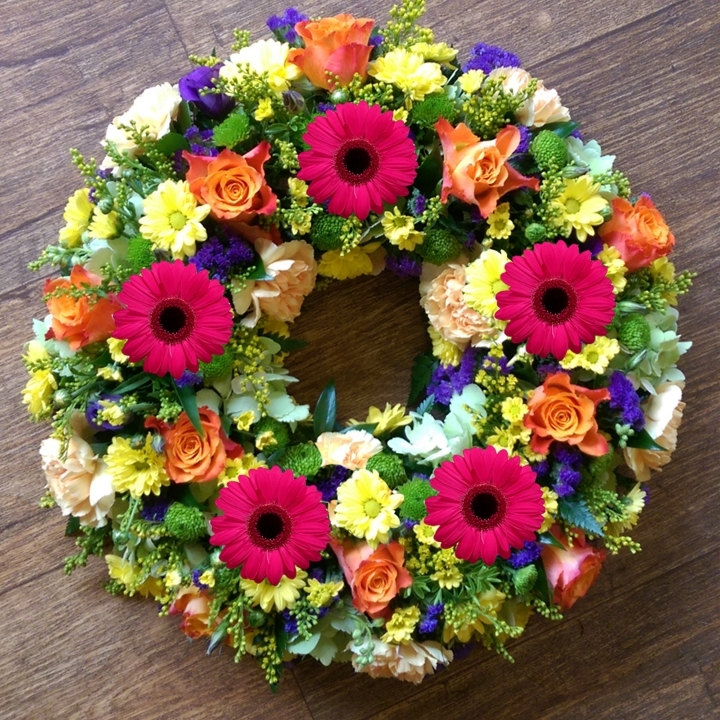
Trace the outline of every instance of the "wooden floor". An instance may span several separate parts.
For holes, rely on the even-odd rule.
[[[37,719],[274,718],[333,720],[428,718],[552,719],[569,717],[618,720],[720,718],[720,460],[717,418],[720,402],[719,207],[720,108],[717,76],[720,69],[720,10],[717,0],[511,0],[428,0],[428,17],[439,38],[466,50],[478,40],[507,46],[522,57],[528,69],[558,90],[587,135],[598,139],[639,190],[648,190],[677,235],[676,265],[699,271],[693,294],[681,302],[681,333],[696,344],[685,360],[687,413],[673,465],[651,483],[651,501],[636,533],[644,552],[610,559],[590,594],[557,625],[535,617],[526,635],[512,647],[515,666],[479,650],[419,687],[357,676],[346,666],[325,669],[311,660],[288,672],[277,694],[270,694],[253,662],[236,666],[228,655],[206,658],[202,644],[188,644],[174,619],[157,619],[153,603],[108,597],[100,587],[105,565],[98,560],[68,580],[60,568],[72,545],[58,512],[40,511],[37,501],[44,490],[37,447],[48,429],[28,424],[18,396],[26,379],[19,358],[33,316],[42,316],[41,279],[25,267],[56,236],[65,199],[80,184],[66,153],[70,146],[95,155],[107,122],[147,86],[176,79],[187,71],[186,54],[229,50],[232,26],[241,25],[264,37],[264,19],[284,5],[218,0],[47,0],[1,0],[0,5],[0,136],[6,147],[0,159],[1,326],[0,435],[0,717]],[[342,415],[362,414],[370,402],[401,401],[406,396],[410,361],[423,341],[416,289],[411,282],[380,278],[312,297],[297,332],[314,343],[291,366],[303,379],[299,394],[310,399],[331,375],[338,380]],[[376,0],[362,0],[351,8],[329,0],[316,0],[301,9],[314,16],[350,9],[386,21],[387,7]]]

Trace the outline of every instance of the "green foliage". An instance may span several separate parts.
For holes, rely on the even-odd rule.
[[[378,472],[380,476],[388,485],[392,489],[396,488],[401,484],[407,481],[407,476],[402,461],[397,455],[382,452],[372,456],[365,467],[369,470]]]
[[[398,492],[404,496],[403,502],[399,509],[399,514],[402,519],[407,519],[419,522],[423,520],[427,514],[425,502],[427,498],[439,494],[433,489],[428,481],[421,478],[414,478],[414,479],[398,487]]]
[[[316,438],[324,432],[333,431],[335,426],[337,410],[337,402],[335,386],[333,381],[330,381],[320,395],[316,404],[313,416],[313,427]]]
[[[226,350],[223,354],[214,356],[209,363],[200,362],[200,370],[204,379],[209,382],[222,378],[228,375],[232,369],[234,361],[234,355]]]
[[[231,149],[247,138],[249,134],[250,126],[249,119],[242,108],[237,108],[234,112],[225,119],[221,124],[214,128],[212,142],[215,147],[225,147]]]
[[[503,127],[514,122],[515,114],[534,93],[537,88],[537,81],[532,79],[525,90],[518,93],[507,92],[502,86],[501,80],[486,80],[478,92],[467,99],[463,104],[463,110],[466,116],[465,121],[472,131],[483,140],[492,140]]]
[[[431,229],[425,233],[424,241],[422,245],[418,247],[418,251],[427,262],[437,265],[442,265],[452,260],[458,256],[462,250],[462,244],[451,231],[443,229]]]
[[[182,542],[190,542],[207,535],[207,524],[204,514],[197,508],[193,507],[189,507],[181,503],[174,502],[170,507],[164,519],[164,524],[168,531],[175,537]]]
[[[303,444],[288,447],[280,458],[279,463],[283,468],[291,470],[295,476],[314,477],[322,466],[322,457],[319,450],[313,442],[309,442]]]
[[[408,405],[414,404],[420,397],[423,392],[430,382],[433,372],[437,366],[437,362],[432,355],[418,355],[415,359],[411,376],[411,387],[408,401]]]
[[[436,93],[427,96],[424,100],[413,105],[409,115],[409,123],[418,125],[423,128],[431,130],[441,117],[453,124],[457,118],[459,113],[458,109],[453,100],[443,93]]]
[[[595,517],[591,512],[584,500],[577,498],[561,498],[558,504],[558,514],[569,526],[576,527],[594,535],[603,536],[602,528]]]
[[[109,523],[103,527],[93,528],[84,526],[80,527],[81,534],[76,540],[76,545],[79,550],[79,552],[66,558],[65,563],[64,570],[67,575],[71,575],[74,570],[80,566],[86,566],[88,558],[92,555],[103,557],[104,553],[105,542],[110,536],[113,526]]]

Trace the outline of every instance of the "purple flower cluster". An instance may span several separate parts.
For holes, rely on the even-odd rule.
[[[401,252],[397,255],[388,255],[386,258],[386,269],[399,277],[419,277],[422,273],[422,263],[407,252]]]
[[[554,466],[551,474],[555,481],[552,487],[559,497],[565,497],[574,494],[581,480],[580,468],[582,464],[582,453],[578,449],[566,444],[556,442],[553,452]]]
[[[227,243],[223,243],[219,238],[213,237],[202,243],[198,251],[190,260],[200,270],[204,269],[208,271],[210,277],[216,279],[222,283],[226,282],[233,273],[252,264],[255,260],[255,254],[251,245],[242,238],[235,236],[229,236]]]
[[[321,493],[323,502],[329,502],[336,498],[337,490],[340,484],[346,480],[350,474],[350,470],[338,465],[334,467],[329,477],[316,482],[316,486]]]
[[[502,67],[520,67],[521,63],[520,59],[512,53],[502,48],[482,43],[478,43],[471,50],[470,60],[463,66],[463,72],[467,72],[470,70],[480,70],[488,75],[494,69]]]
[[[144,501],[143,507],[140,512],[140,516],[145,520],[149,522],[162,522],[166,515],[170,505],[170,501],[162,499],[149,500]]]
[[[508,360],[504,355],[498,358],[490,355],[488,355],[482,358],[481,369],[486,370],[484,371],[499,373],[503,375],[508,375],[513,371],[508,365]]]
[[[421,619],[418,627],[420,634],[429,634],[434,633],[437,629],[440,617],[444,609],[444,603],[439,603],[437,604],[428,606],[426,613]]]
[[[189,127],[185,134],[185,138],[190,142],[190,152],[195,155],[208,156],[217,156],[219,153],[218,149],[211,145],[210,142],[213,136],[213,130],[209,129],[201,130],[194,125]]]
[[[529,128],[522,125],[518,125],[517,127],[520,133],[520,141],[516,149],[514,154],[524,154],[528,152],[532,138]]]
[[[513,551],[508,561],[509,565],[516,570],[531,564],[538,560],[541,555],[541,548],[539,543],[531,541],[525,541],[523,548],[519,550]]]
[[[623,423],[629,425],[637,432],[641,431],[644,427],[645,423],[645,419],[644,414],[640,406],[640,398],[630,380],[622,372],[616,371],[611,375],[608,388],[611,396],[609,403],[610,408],[621,413]]]
[[[175,381],[176,385],[179,387],[194,386],[199,384],[202,382],[203,378],[202,374],[198,373],[194,373],[188,370],[185,370],[180,378]]]
[[[417,190],[414,190],[408,202],[407,208],[413,216],[418,217],[424,213],[427,201],[424,195],[420,194]]]
[[[549,375],[559,372],[564,372],[569,375],[569,371],[562,368],[559,363],[548,359],[537,365],[536,370],[542,382]]]
[[[88,423],[96,430],[118,430],[122,428],[124,424],[116,425],[106,421],[99,420],[98,416],[103,409],[102,402],[116,402],[121,399],[121,395],[103,394],[98,398],[88,403],[85,414]]]
[[[266,20],[266,24],[269,29],[279,40],[293,44],[299,37],[294,28],[297,23],[308,19],[308,17],[293,7],[288,7],[281,16],[273,15]]]
[[[463,354],[460,363],[457,367],[450,365],[440,365],[433,373],[425,396],[433,395],[436,403],[448,406],[454,393],[461,393],[466,386],[473,382],[476,370],[477,350],[469,346]]]
[[[290,614],[289,610],[285,609],[280,614],[283,619],[284,623],[284,629],[286,633],[290,636],[296,635],[298,631],[297,620]]]
[[[195,569],[192,573],[192,582],[198,589],[203,590],[207,590],[209,586],[201,582],[200,578],[203,573],[203,571],[199,569]]]
[[[222,65],[217,63],[214,67],[199,66],[179,80],[179,91],[183,100],[194,103],[200,111],[214,118],[219,118],[229,113],[236,103],[232,98],[224,94],[214,93],[204,93],[200,91],[214,89],[215,81],[219,76],[219,71]]]

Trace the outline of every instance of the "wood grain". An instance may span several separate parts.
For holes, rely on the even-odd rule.
[[[42,316],[41,279],[24,268],[56,236],[65,199],[79,184],[66,152],[71,145],[97,155],[105,125],[147,86],[175,79],[185,70],[185,53],[227,52],[236,24],[264,37],[264,19],[284,5],[242,7],[234,0],[210,0],[194,4],[173,0],[59,0],[43,5],[14,0],[2,3],[3,32],[0,36],[0,78],[4,103],[0,129],[7,150],[0,162],[0,323],[4,330],[0,344],[0,451],[3,472],[0,487],[0,638],[0,718],[313,718],[320,720],[483,717],[555,720],[560,717],[670,720],[720,717],[720,601],[717,516],[720,505],[718,428],[720,328],[717,188],[719,184],[716,71],[720,64],[720,21],[715,0],[639,0],[630,4],[590,0],[516,0],[510,5],[481,0],[428,0],[428,18],[438,37],[464,49],[481,40],[513,49],[532,71],[558,90],[587,135],[598,139],[639,190],[649,190],[676,234],[675,264],[699,271],[692,296],[681,301],[681,332],[695,343],[685,362],[687,412],[673,464],[651,481],[651,499],[636,533],[644,552],[610,558],[591,592],[558,624],[534,617],[526,634],[512,645],[515,666],[479,649],[420,686],[369,680],[344,666],[325,668],[310,660],[287,673],[277,696],[269,693],[252,661],[236,667],[229,655],[206,658],[201,644],[188,644],[174,619],[157,619],[152,603],[109,597],[101,588],[105,567],[99,560],[67,579],[60,568],[73,543],[62,535],[63,519],[36,506],[43,487],[37,448],[48,429],[28,424],[18,395],[26,380],[18,352],[30,335],[31,318]],[[311,403],[330,377],[336,379],[342,417],[363,416],[369,404],[405,401],[412,358],[426,344],[415,283],[382,276],[338,284],[310,297],[293,333],[311,344],[290,358],[288,366],[298,376],[297,399]],[[352,10],[385,21],[388,8],[373,0],[361,0]],[[348,9],[334,0],[316,0],[302,9],[314,16]]]

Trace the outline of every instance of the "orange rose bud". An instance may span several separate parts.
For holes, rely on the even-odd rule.
[[[237,458],[242,456],[243,450],[241,446],[228,438],[221,426],[220,417],[213,411],[206,407],[200,407],[199,413],[203,436],[198,433],[185,412],[181,413],[174,425],[170,425],[154,417],[148,417],[145,422],[145,427],[157,430],[165,441],[166,471],[169,477],[175,482],[180,483],[209,481],[216,479],[225,466],[227,457]]]
[[[452,195],[469,204],[476,205],[485,219],[496,209],[500,197],[513,190],[523,187],[528,187],[536,191],[540,188],[538,179],[521,175],[507,161],[520,143],[520,132],[516,126],[509,125],[502,129],[493,141],[481,141],[463,122],[454,128],[444,117],[434,124],[443,148],[443,175],[441,197],[443,204]]]
[[[568,375],[562,371],[547,377],[543,385],[535,389],[528,403],[529,411],[524,420],[525,427],[532,429],[531,448],[535,453],[546,454],[554,440],[577,446],[583,453],[593,456],[602,456],[610,450],[607,441],[599,432],[595,414],[596,407],[601,402],[609,399],[610,395],[607,389],[590,390],[570,383]]]
[[[270,144],[264,141],[243,156],[225,148],[217,157],[198,156],[183,150],[183,157],[190,165],[186,178],[191,191],[199,201],[211,206],[211,216],[217,220],[231,220],[243,223],[251,221],[258,215],[270,215],[276,210],[277,198],[265,181],[264,164],[270,157]]]
[[[113,314],[122,307],[116,300],[114,295],[94,298],[86,296],[75,298],[68,294],[60,294],[47,300],[47,306],[52,318],[52,335],[58,340],[66,340],[73,351],[95,342],[106,340],[115,329]],[[43,291],[47,295],[59,289],[66,290],[88,286],[100,286],[101,278],[78,265],[74,265],[69,278],[59,278],[52,280],[46,280]]]
[[[300,68],[314,86],[330,90],[334,89],[334,82],[328,78],[327,72],[338,77],[340,86],[348,85],[355,74],[359,74],[364,81],[367,77],[367,69],[372,48],[368,43],[374,23],[370,18],[356,18],[348,14],[341,14],[334,17],[322,19],[318,21],[302,21],[296,24],[295,30],[304,41],[305,49],[294,49],[289,52],[288,59]]]
[[[366,542],[347,541],[339,543],[331,537],[330,544],[337,557],[353,596],[353,605],[359,612],[366,612],[372,619],[388,614],[388,605],[402,589],[409,587],[413,583],[410,574],[404,567],[404,548],[396,540],[386,545],[380,545],[374,552]]]
[[[182,614],[182,621],[180,627],[182,632],[192,639],[197,639],[210,636],[215,629],[209,625],[210,605],[210,599],[206,591],[202,591],[194,586],[181,588],[169,609],[169,615]],[[213,626],[219,625],[221,618],[217,617]]]
[[[613,217],[600,227],[598,233],[604,243],[617,249],[630,272],[635,271],[652,263],[655,259],[668,255],[672,250],[675,243],[675,239],[668,226],[648,195],[642,194],[634,206],[628,201],[622,198],[615,198],[612,203]]]
[[[549,585],[553,590],[553,602],[560,606],[562,610],[567,610],[580,598],[584,596],[600,572],[606,553],[586,544],[584,534],[580,532],[578,538],[574,539],[572,548],[557,526],[551,528],[551,532],[565,547],[564,551],[551,545],[543,545],[542,554],[542,559]]]

